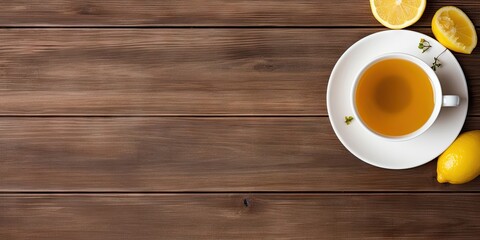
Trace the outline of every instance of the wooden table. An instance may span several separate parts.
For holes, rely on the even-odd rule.
[[[397,171],[380,169],[363,163],[347,151],[335,136],[327,116],[325,95],[329,76],[336,61],[349,46],[364,36],[384,29],[372,16],[367,0],[276,0],[137,0],[79,1],[70,0],[26,1],[0,1],[0,239],[88,239],[92,240],[127,239],[351,239],[415,238],[420,239],[477,239],[480,234],[480,178],[462,186],[436,183],[436,160],[414,169]],[[464,130],[480,129],[480,46],[471,55],[455,54],[462,66],[468,80],[470,104]],[[477,0],[455,1],[429,1],[423,18],[410,29],[431,35],[430,22],[435,11],[446,4],[459,6],[480,26],[480,5]]]

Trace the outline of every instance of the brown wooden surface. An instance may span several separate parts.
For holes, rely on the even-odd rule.
[[[41,1],[0,1],[0,240],[35,239],[315,239],[411,239],[476,239],[480,234],[480,178],[463,185],[437,184],[436,179],[436,160],[412,169],[397,171],[376,168],[360,161],[347,151],[336,137],[329,123],[325,103],[328,78],[336,61],[349,46],[364,36],[385,29],[372,17],[368,1],[258,0],[196,0],[182,1],[126,0],[88,1],[59,0]],[[465,73],[469,89],[470,105],[464,131],[480,128],[480,51],[478,47],[472,55],[455,54]],[[430,22],[434,12],[445,4],[459,6],[470,16],[478,31],[480,23],[480,4],[477,0],[457,1],[429,1],[424,16],[410,29],[431,35]]]
[[[334,134],[327,117],[297,118],[78,118],[5,118],[0,118],[0,148],[2,153],[0,191],[132,191],[136,192],[153,191],[223,191],[428,191],[480,191],[480,179],[465,185],[454,186],[436,183],[436,161],[411,170],[395,171],[376,168],[359,161],[344,148]],[[480,124],[480,117],[468,118],[465,130],[476,129]]]
[[[380,28],[367,29],[165,29],[159,30],[139,29],[0,29],[2,44],[0,51],[0,115],[35,115],[42,114],[65,115],[133,115],[137,114],[162,115],[219,115],[257,114],[268,115],[326,115],[326,89],[330,73],[336,61],[349,46],[359,39],[374,32],[384,30]],[[470,115],[480,115],[480,55],[478,49],[471,55],[456,54],[466,74],[470,91]],[[420,29],[421,31],[431,35],[430,30]]]
[[[134,240],[145,239],[321,239],[393,239],[476,239],[480,230],[478,219],[480,204],[477,194],[316,194],[190,194],[186,195],[168,194],[143,196],[134,194],[124,195],[108,194],[84,195],[21,195],[5,196],[0,198],[0,239],[76,239],[105,240],[128,239]]]
[[[40,1],[13,0],[1,0],[0,25],[5,26],[348,26],[381,26],[375,19],[371,13],[369,0],[237,0],[164,0],[160,1],[152,0],[118,0],[96,1],[60,0]],[[476,26],[480,25],[480,3],[476,0],[465,0],[452,2],[448,0],[429,0],[424,15],[415,26],[429,26],[434,13],[442,6],[453,5],[460,7],[469,15]]]

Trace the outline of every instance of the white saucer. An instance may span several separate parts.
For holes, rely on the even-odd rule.
[[[445,48],[434,39],[421,33],[405,30],[389,30],[372,34],[360,40],[351,46],[341,57],[337,62],[330,76],[327,91],[327,107],[330,121],[337,136],[345,147],[354,155],[365,162],[378,167],[390,169],[403,169],[415,167],[429,162],[439,155],[453,142],[460,132],[466,118],[468,106],[468,90],[464,74],[458,62],[452,53],[447,50],[439,59],[442,65],[436,71],[442,86],[443,94],[458,95],[461,100],[460,106],[455,108],[443,108],[434,124],[423,134],[411,140],[401,142],[385,140],[359,126],[358,121],[353,120],[349,126],[345,122],[345,116],[353,116],[353,108],[350,94],[355,75],[359,72],[361,67],[365,65],[376,56],[387,53],[398,52],[410,54],[421,59],[429,65],[433,63],[434,57],[441,53]],[[417,47],[421,38],[426,40],[433,46],[424,53]]]

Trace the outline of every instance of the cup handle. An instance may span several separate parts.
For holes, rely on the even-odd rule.
[[[460,102],[460,97],[456,95],[444,95],[443,98],[442,103],[442,107],[454,107],[459,106]]]

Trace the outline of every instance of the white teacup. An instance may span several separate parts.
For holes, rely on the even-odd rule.
[[[420,135],[429,129],[433,124],[437,118],[442,107],[457,107],[460,103],[460,98],[456,95],[442,95],[442,88],[438,78],[434,71],[423,61],[411,55],[402,53],[388,53],[374,58],[359,71],[354,82],[351,94],[351,99],[354,110],[354,117],[364,129],[384,139],[401,141],[412,139]],[[389,134],[397,129],[399,129],[407,129],[405,133],[399,134]],[[408,80],[406,76],[409,72],[411,76],[422,76],[412,80]],[[415,86],[430,86],[429,90]],[[426,111],[413,111],[417,109],[433,109]],[[428,96],[433,96],[433,108],[431,107],[432,103]],[[394,67],[393,63],[400,63],[398,68]],[[426,99],[429,101],[422,101],[414,102],[419,99]],[[425,74],[429,78],[426,82]],[[408,128],[414,129],[410,132]],[[401,66],[408,66],[402,69]],[[386,124],[381,124],[383,120]],[[412,64],[418,67],[416,69]],[[418,83],[422,81],[422,85]],[[418,80],[418,82],[412,82]],[[398,130],[400,132],[404,130]]]

